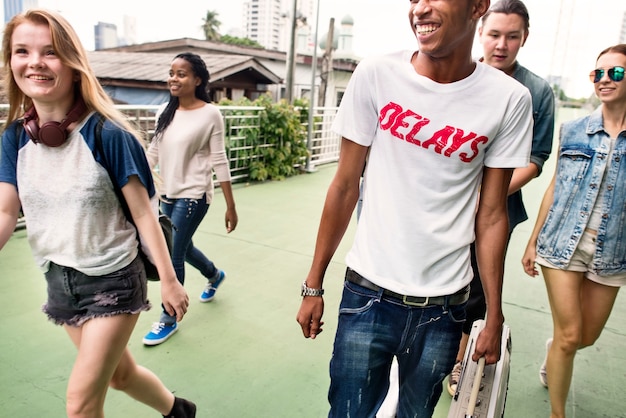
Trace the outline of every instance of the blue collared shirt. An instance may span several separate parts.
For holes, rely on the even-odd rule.
[[[512,75],[516,80],[528,88],[532,97],[533,119],[533,136],[530,162],[535,164],[538,168],[540,175],[545,161],[549,158],[552,148],[554,132],[555,112],[554,94],[548,82],[517,63],[516,62],[514,71]],[[528,219],[528,216],[523,203],[521,189],[508,197],[509,230],[512,232],[515,226]]]

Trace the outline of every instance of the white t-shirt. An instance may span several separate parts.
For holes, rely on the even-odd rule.
[[[371,147],[365,173],[363,205],[353,245],[346,258],[347,265],[377,285],[405,295],[433,296],[454,293],[472,281],[469,246],[474,240],[474,220],[483,167],[504,168],[524,167],[528,164],[532,138],[532,108],[530,94],[526,88],[504,73],[485,64],[477,63],[475,71],[464,80],[442,85],[416,73],[411,63],[412,51],[404,51],[362,61],[353,73],[332,128],[342,136],[361,145]]]

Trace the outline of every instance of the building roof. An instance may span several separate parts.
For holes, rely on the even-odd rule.
[[[149,84],[153,88],[167,89],[166,85],[170,64],[176,53],[146,52],[129,52],[108,50],[88,52],[89,61],[96,75],[103,85],[122,85],[130,87],[144,87]],[[243,73],[248,81],[257,84],[276,84],[282,82],[281,78],[258,61],[255,57],[244,55],[220,54],[199,54],[205,62],[210,73],[210,85],[218,86],[227,79],[231,82]]]
[[[168,40],[160,41],[111,48],[103,51],[149,52],[154,53],[165,53],[176,54],[182,51],[187,51],[194,52],[204,57],[207,54],[244,55],[256,58],[261,62],[272,61],[285,63],[288,57],[286,52],[265,49],[246,46],[229,44],[222,42],[195,39],[191,38],[180,38]],[[360,60],[356,57],[349,56],[345,57],[338,57],[334,56],[332,62],[332,66],[335,70],[352,72]],[[295,64],[310,65],[312,61],[311,54],[296,53],[294,58]],[[339,29],[334,32],[339,33]]]
[[[149,42],[106,49],[105,51],[149,52],[178,52],[182,49],[200,54],[201,55],[206,52],[253,56],[260,58],[271,59],[281,61],[286,61],[287,56],[286,52],[277,51],[268,49],[248,46],[236,45],[221,42],[188,38],[177,38],[177,39]]]

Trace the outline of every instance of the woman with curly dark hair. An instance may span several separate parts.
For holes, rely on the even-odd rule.
[[[207,284],[200,297],[200,302],[210,302],[214,297],[217,289],[225,278],[225,274],[193,244],[192,238],[208,210],[214,194],[213,174],[215,173],[226,201],[225,227],[229,234],[236,228],[238,219],[231,187],[229,163],[225,150],[223,121],[219,109],[210,103],[208,92],[209,72],[201,57],[192,53],[181,53],[172,60],[168,81],[170,99],[158,118],[155,136],[148,150],[148,159],[152,167],[158,166],[161,179],[161,210],[170,217],[174,225],[172,259],[178,280],[183,284],[185,279],[185,262],[198,269],[207,280]],[[142,341],[147,345],[158,345],[170,338],[178,329],[176,318],[164,309],[159,319]]]

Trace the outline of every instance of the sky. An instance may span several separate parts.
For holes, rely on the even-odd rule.
[[[524,0],[530,15],[530,37],[518,56],[520,63],[543,78],[551,74],[563,76],[563,88],[570,97],[578,98],[593,95],[593,88],[586,75],[594,68],[596,56],[605,47],[618,43],[622,20],[626,11],[626,2],[622,0]],[[117,24],[119,36],[123,35],[123,15],[134,16],[136,20],[137,43],[180,38],[185,37],[203,39],[201,27],[207,10],[216,11],[221,22],[220,33],[224,34],[242,28],[242,0],[213,1],[183,0],[109,0],[95,2],[72,0],[39,0],[39,6],[60,11],[74,27],[88,50],[94,50],[93,26],[99,22]],[[327,32],[330,18],[334,17],[337,25],[347,14],[354,19],[353,38],[354,52],[361,57],[404,49],[416,49],[417,43],[411,31],[407,14],[409,5],[405,0],[319,0],[320,13],[319,32],[320,37]],[[474,49],[474,55],[480,58],[481,48],[477,42]]]

